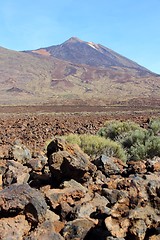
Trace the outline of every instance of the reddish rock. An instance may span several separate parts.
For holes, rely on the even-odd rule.
[[[60,221],[54,221],[54,228],[56,233],[60,233],[64,227],[65,223]]]
[[[2,160],[1,158],[0,163],[0,174],[2,174],[3,175],[7,169],[7,161],[6,160]]]
[[[1,218],[0,221],[0,239],[3,240],[23,240],[23,237],[28,234],[30,230],[30,226],[25,218],[25,216],[23,215],[17,215],[19,216],[5,218]]]
[[[8,150],[9,148],[8,144],[1,145],[3,143],[0,143],[0,156],[0,160],[3,159],[7,158],[8,154]]]
[[[112,235],[113,236],[119,238],[117,239],[121,238],[126,237],[128,231],[129,225],[130,227],[130,222],[128,218],[123,218],[119,220],[117,220],[117,219],[110,216],[105,219],[105,223],[106,227],[108,230]]]
[[[146,161],[142,160],[140,161],[130,161],[128,162],[128,166],[127,170],[128,174],[133,174],[138,173],[140,174],[145,173],[147,172],[146,165]]]
[[[155,157],[152,159],[148,159],[146,163],[148,171],[155,172],[160,172],[160,157]]]
[[[2,174],[0,174],[0,189],[1,191],[3,187],[2,184],[3,186],[2,178]]]
[[[63,189],[54,189],[44,190],[45,194],[51,205],[54,210],[57,206],[61,205],[62,202],[69,203],[70,205],[74,204],[74,201],[79,201],[82,199],[80,198],[85,198],[86,192],[87,194],[87,189],[80,184],[73,180],[68,181],[70,182],[64,182],[62,186],[63,186]]]

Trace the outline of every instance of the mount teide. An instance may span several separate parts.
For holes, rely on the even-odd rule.
[[[147,72],[148,70],[134,62],[107,48],[99,44],[96,44],[92,42],[86,42],[79,39],[75,37],[71,38],[65,42],[59,45],[40,49],[36,51],[31,51],[33,52],[42,53],[46,52],[48,55],[74,63],[81,64],[85,64],[94,67],[101,67],[103,68],[115,66],[133,68],[143,71]]]
[[[101,45],[90,42],[86,42],[74,37],[73,37],[62,44],[34,50],[22,52],[18,52],[2,48],[0,48],[0,104],[30,105],[37,104],[82,104],[96,105],[117,104],[131,104],[136,102],[149,104],[154,103],[159,101],[160,91],[160,76],[154,73],[136,63]]]

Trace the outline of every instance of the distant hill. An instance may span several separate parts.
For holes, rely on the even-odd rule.
[[[30,105],[37,104],[77,104],[81,105],[85,104],[94,105],[119,104],[153,104],[160,100],[160,76],[150,71],[142,66],[101,45],[90,42],[86,42],[74,37],[59,45],[29,51],[19,52],[0,47],[0,104]]]

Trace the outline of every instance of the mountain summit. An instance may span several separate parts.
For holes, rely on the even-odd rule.
[[[94,67],[99,67],[103,68],[114,67],[114,66],[119,67],[123,67],[132,68],[143,71],[147,71],[148,73],[148,70],[134,62],[106,47],[100,44],[95,44],[97,43],[83,41],[79,39],[76,37],[72,37],[60,45],[59,45],[43,48],[36,50],[34,50],[34,52],[41,53],[45,51],[48,55],[77,64],[85,64]]]

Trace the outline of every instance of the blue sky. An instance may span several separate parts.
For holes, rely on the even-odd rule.
[[[59,44],[74,36],[86,41],[90,41],[101,44],[131,59],[153,71],[160,74],[160,0],[1,0],[0,13],[0,27],[1,31],[0,38],[0,46],[15,50],[27,50]]]

